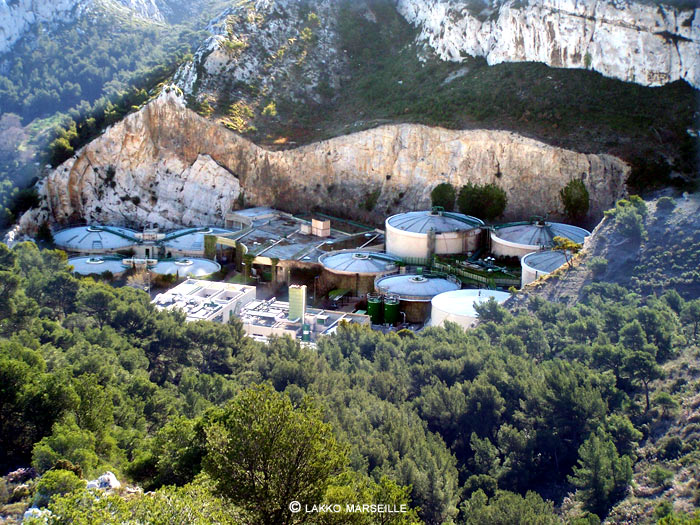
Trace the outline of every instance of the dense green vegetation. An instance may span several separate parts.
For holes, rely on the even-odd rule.
[[[441,207],[446,211],[453,211],[455,205],[456,195],[456,189],[449,183],[439,183],[431,192],[431,200],[432,206],[437,206]]]
[[[589,193],[583,181],[579,179],[573,179],[561,190],[560,194],[567,216],[573,221],[579,221],[585,217],[588,212],[590,204],[590,198]]]
[[[496,184],[492,183],[481,185],[469,182],[460,188],[457,200],[457,204],[458,208],[461,213],[478,217],[488,221],[492,221],[502,215],[507,205],[507,196],[504,190]]]
[[[298,493],[343,502],[346,494],[393,494],[394,501],[409,501],[426,523],[505,523],[508,516],[536,514],[544,524],[595,514],[602,518],[627,489],[639,444],[677,405],[678,396],[697,388],[697,382],[678,383],[666,397],[656,391],[665,363],[697,350],[700,299],[687,300],[671,289],[658,296],[600,282],[588,286],[574,307],[533,298],[512,313],[490,302],[481,308],[481,327],[466,333],[454,325],[386,335],[357,326],[345,326],[310,350],[285,337],[263,345],[244,337],[240,324],[184,323],[180,314],[154,311],[145,293],[70,276],[61,252],[42,251],[25,242],[11,251],[0,246],[0,342],[2,471],[31,463],[40,473],[75,467],[86,478],[110,469],[150,490],[175,484],[184,489],[164,489],[152,497],[172,497],[186,507],[193,491],[206,494],[205,506],[220,498],[257,523],[279,519],[258,514],[261,495],[278,495],[279,474],[299,482]],[[86,514],[104,512],[103,506],[77,493],[56,502],[56,510],[72,505],[81,497]],[[579,506],[560,517],[546,499],[556,502],[574,489]],[[614,218],[648,214],[642,201],[621,202]],[[267,491],[245,482],[252,456],[257,458],[255,472],[266,472]],[[148,512],[153,500],[145,498],[123,504],[123,512]],[[279,461],[302,443],[310,443],[291,454],[309,461],[297,467]],[[63,491],[73,478],[64,473],[45,490]],[[700,438],[683,444],[683,457],[697,456]],[[285,422],[270,440],[272,422]],[[265,509],[284,509],[279,498]],[[624,231],[626,218],[614,227]],[[248,389],[264,382],[270,387]]]

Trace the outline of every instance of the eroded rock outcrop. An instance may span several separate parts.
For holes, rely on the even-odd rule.
[[[509,200],[506,216],[513,219],[546,214],[557,217],[563,212],[559,191],[571,179],[582,177],[591,195],[591,214],[598,216],[625,192],[624,182],[629,168],[615,156],[574,153],[505,131],[461,131],[406,124],[384,126],[287,151],[271,152],[258,146],[185,108],[174,87],[109,129],[52,172],[40,183],[41,208],[27,213],[20,222],[24,231],[31,231],[44,220],[60,224],[76,220],[140,224],[154,223],[162,227],[223,223],[226,211],[242,205],[269,205],[292,211],[307,211],[316,207],[338,214],[380,222],[389,213],[429,206],[431,189],[441,181],[459,186],[469,181],[481,183],[496,182],[506,190]]]
[[[479,9],[477,1],[467,2],[456,0],[396,0],[398,11],[410,22],[420,29],[419,40],[428,43],[443,60],[459,61],[464,54],[485,57],[489,64],[517,61],[541,62],[556,67],[593,69],[607,76],[654,87],[683,78],[694,87],[700,87],[700,9],[680,10],[661,3],[644,3],[631,0],[514,0],[491,2],[496,7]]]

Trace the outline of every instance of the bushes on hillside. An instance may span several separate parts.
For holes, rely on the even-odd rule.
[[[460,190],[457,200],[458,207],[460,212],[468,215],[472,215],[488,221],[492,221],[504,213],[507,203],[507,197],[505,191],[497,185],[492,183],[484,185],[479,185],[471,183],[466,183]]]
[[[573,179],[559,192],[567,215],[573,221],[579,221],[585,217],[588,212],[590,203],[589,193],[581,179]]]
[[[431,191],[431,202],[433,207],[437,206],[441,207],[446,211],[453,211],[456,197],[456,190],[452,184],[448,183],[440,183]]]

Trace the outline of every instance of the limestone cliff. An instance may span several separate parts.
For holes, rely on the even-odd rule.
[[[679,10],[662,3],[627,0],[515,0],[486,2],[479,0],[396,0],[398,11],[420,30],[419,40],[428,43],[443,60],[459,61],[464,54],[485,57],[489,64],[513,61],[542,62],[554,67],[589,68],[607,76],[654,87],[682,78],[695,87],[700,87],[700,9]]]
[[[407,124],[386,126],[286,151],[270,152],[185,108],[177,88],[167,88],[157,99],[110,128],[50,174],[40,183],[41,208],[27,213],[20,222],[23,229],[29,232],[44,220],[60,224],[76,220],[139,224],[155,223],[161,227],[223,223],[226,211],[241,205],[269,205],[292,211],[307,211],[316,207],[338,214],[381,222],[386,214],[429,206],[431,189],[441,181],[459,185],[469,181],[481,183],[496,182],[506,190],[508,199],[507,218],[526,218],[534,214],[556,216],[563,212],[558,192],[570,179],[582,177],[591,195],[591,215],[598,216],[625,192],[624,182],[629,168],[620,160],[608,155],[581,154],[557,148],[505,131],[458,131]]]

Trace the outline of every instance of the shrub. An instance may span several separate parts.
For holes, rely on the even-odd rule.
[[[468,215],[473,215],[488,221],[492,221],[503,214],[507,204],[507,197],[505,191],[497,185],[492,183],[481,186],[472,183],[468,183],[460,189],[457,201],[458,207],[460,212]]]
[[[643,239],[646,234],[642,216],[631,207],[625,207],[620,209],[616,215],[616,223],[618,231],[623,235],[632,239],[639,240]]]
[[[673,436],[664,441],[661,445],[659,449],[659,456],[663,459],[674,459],[679,458],[681,454],[683,449],[683,441],[677,436]]]
[[[592,273],[594,277],[598,278],[605,274],[608,265],[608,261],[604,257],[596,256],[589,261],[588,266]]]
[[[71,493],[81,488],[85,488],[85,482],[79,478],[74,472],[63,470],[52,470],[43,475],[36,486],[36,490],[33,502],[37,507],[46,507],[50,501],[52,496]]]
[[[659,487],[664,487],[668,486],[670,480],[673,476],[673,473],[669,470],[657,465],[647,474],[649,478],[653,484]]]
[[[447,211],[453,211],[456,198],[456,191],[453,185],[449,183],[440,183],[431,191],[431,200],[432,206],[439,206],[443,208]]]
[[[590,203],[589,193],[581,179],[573,179],[559,192],[567,215],[572,220],[577,221],[585,217],[588,212]]]
[[[662,211],[666,212],[670,212],[675,208],[676,204],[675,200],[670,197],[666,196],[660,198],[657,202],[657,208]]]

